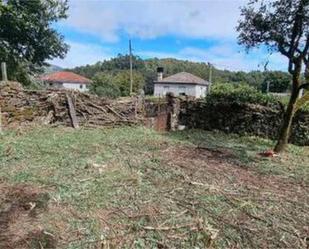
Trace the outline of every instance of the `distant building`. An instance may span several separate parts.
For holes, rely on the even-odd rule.
[[[44,83],[46,87],[51,88],[63,88],[67,89],[78,90],[83,92],[88,90],[88,86],[91,84],[91,80],[79,75],[72,72],[62,71],[58,71],[60,72],[55,72],[47,74],[42,76],[41,79]]]
[[[170,76],[163,79],[163,68],[158,68],[157,72],[158,76],[157,81],[154,82],[154,96],[165,96],[168,92],[172,93],[176,96],[182,95],[189,96],[197,98],[201,98],[206,96],[208,92],[209,88],[209,82],[192,74],[185,72],[181,72]]]

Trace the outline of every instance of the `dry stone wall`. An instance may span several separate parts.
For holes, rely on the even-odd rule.
[[[226,103],[208,104],[204,102],[184,101],[182,103],[180,117],[180,123],[187,126],[189,128],[196,128],[208,130],[220,130],[229,133],[246,134],[250,134],[273,139],[277,138],[279,126],[280,127],[284,112],[284,107],[279,103],[266,106],[258,105],[254,104]],[[309,112],[303,111],[298,111],[293,121],[292,132],[290,142],[299,145],[309,145]]]

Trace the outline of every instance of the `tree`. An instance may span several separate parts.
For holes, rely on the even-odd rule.
[[[122,96],[129,96],[130,94],[130,74],[129,70],[123,70],[125,71],[121,71],[115,75],[113,79],[113,83],[120,89],[121,95]],[[144,84],[145,82],[144,78],[142,74],[136,71],[133,71],[133,92],[138,93],[138,90],[143,89]]]
[[[290,75],[286,73],[278,71],[268,71],[266,72],[265,73],[265,78],[262,83],[261,88],[262,91],[265,92],[267,91],[267,83],[269,86],[269,91],[272,92],[280,93],[287,92],[287,89],[288,91],[290,85],[291,79]]]
[[[22,79],[27,73],[32,72],[39,67],[46,65],[45,61],[57,57],[63,58],[68,50],[68,46],[64,43],[63,38],[56,30],[52,28],[52,24],[67,17],[66,13],[68,9],[67,0],[33,0],[29,1],[23,0],[8,0],[6,1],[0,0],[0,61],[5,61],[8,65],[8,73],[11,79]]]
[[[120,92],[119,87],[114,84],[113,83],[113,76],[107,73],[97,73],[92,79],[92,83],[90,86],[90,92],[102,97],[112,98],[116,98],[120,96],[121,93]]]
[[[266,46],[271,52],[276,51],[288,58],[288,70],[292,77],[292,86],[290,99],[284,116],[277,143],[274,149],[276,153],[284,150],[288,142],[293,117],[296,110],[296,103],[300,90],[306,87],[306,83],[302,82],[301,76],[304,65],[307,72],[309,68],[309,0],[251,0],[251,2],[241,10],[242,20],[240,20],[237,29],[239,33],[238,39],[240,44],[244,45],[248,50],[254,47],[258,47],[262,45]]]

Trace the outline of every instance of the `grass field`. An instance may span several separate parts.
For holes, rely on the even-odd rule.
[[[161,134],[141,127],[126,127],[85,130],[87,129],[74,130],[66,128],[49,128],[48,127],[6,132],[0,136],[0,248],[193,248],[307,248],[309,244],[309,147],[289,146],[288,152],[274,158],[262,158],[256,154],[272,147],[273,142],[255,137],[247,137],[195,130]]]

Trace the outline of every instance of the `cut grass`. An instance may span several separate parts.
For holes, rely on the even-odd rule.
[[[39,223],[49,231],[56,234],[58,241],[57,248],[201,248],[209,247],[222,248],[268,248],[281,247],[306,248],[308,241],[306,237],[308,216],[309,151],[307,147],[289,146],[288,152],[276,158],[261,158],[256,154],[272,147],[273,141],[252,137],[242,137],[216,132],[210,132],[195,130],[161,134],[141,127],[123,127],[110,129],[76,130],[65,128],[44,128],[6,132],[0,138],[0,183],[14,186],[25,184],[42,189],[48,192],[51,198],[49,211],[37,217]],[[0,213],[3,206],[1,202],[6,197],[0,196]]]

